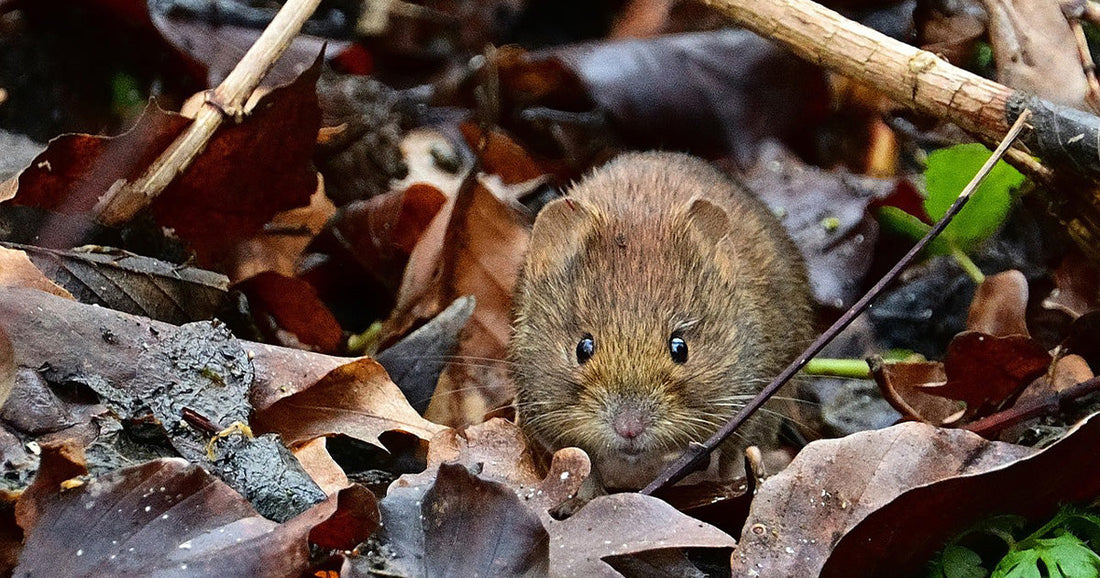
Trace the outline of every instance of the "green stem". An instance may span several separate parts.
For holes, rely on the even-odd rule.
[[[968,276],[972,278],[976,284],[980,284],[984,282],[985,276],[977,266],[961,248],[952,241],[950,244],[950,254],[956,261]]]
[[[802,374],[809,375],[867,379],[871,378],[869,366],[865,360],[852,359],[814,358],[808,362],[802,370]]]

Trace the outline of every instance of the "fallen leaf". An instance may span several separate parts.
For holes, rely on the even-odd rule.
[[[570,518],[549,525],[551,574],[561,576],[589,576],[612,577],[622,576],[605,561],[610,557],[673,548],[732,548],[737,540],[720,530],[681,513],[659,499],[635,493],[623,493],[597,497],[585,505]]]
[[[957,533],[992,515],[1010,513],[1024,516],[1034,523],[1046,519],[1064,505],[1090,503],[1100,492],[1100,471],[1096,460],[1083,458],[1093,454],[1100,435],[1100,420],[1095,415],[1080,424],[1060,441],[1043,450],[1029,450],[1018,458],[990,468],[971,468],[928,484],[914,484],[887,501],[878,503],[865,517],[838,534],[833,551],[821,570],[823,576],[919,575],[930,556]]]
[[[813,576],[819,573],[830,552],[846,531],[908,489],[961,474],[986,471],[1017,460],[1034,452],[1031,448],[989,441],[965,431],[939,429],[921,423],[906,423],[881,430],[858,433],[841,439],[814,441],[805,447],[786,469],[765,480],[759,489],[732,560],[733,576]],[[918,510],[928,512],[927,508],[919,505]]]
[[[289,446],[319,437],[342,434],[382,447],[378,436],[387,431],[402,431],[426,440],[446,428],[424,419],[411,407],[377,362],[365,358],[353,361],[334,369],[309,388],[279,400],[255,413],[252,419],[253,429],[258,432],[278,432]]]
[[[942,362],[904,362],[884,363],[879,360],[872,363],[872,373],[884,397],[905,419],[921,421],[935,425],[942,425],[958,421],[966,407],[964,402],[943,397],[928,392],[928,388],[934,388],[943,385],[947,379]]]
[[[820,70],[778,49],[774,44],[742,30],[721,30],[695,33],[673,34],[650,39],[582,44],[557,50],[553,54],[581,77],[593,99],[606,111],[633,149],[687,150],[701,155],[728,153],[747,166],[755,160],[757,147],[765,138],[783,138],[803,134],[820,120],[827,108],[825,80]]]
[[[71,293],[49,279],[30,259],[25,251],[0,245],[0,288],[15,287],[24,287],[43,291],[69,299],[74,299]]]
[[[386,570],[417,576],[542,576],[547,574],[550,540],[538,517],[523,504],[513,491],[501,483],[483,480],[458,464],[441,464],[432,484],[408,486],[399,481],[394,483],[379,505],[382,515],[382,531],[379,537],[392,553],[387,560]]]
[[[928,393],[966,402],[968,417],[986,415],[1013,402],[1025,386],[1046,371],[1052,359],[1049,353],[1034,340],[1020,335],[997,337],[967,330],[955,337],[949,346],[944,365],[947,380],[943,385],[924,388]]]
[[[64,491],[55,486],[35,496],[38,515],[31,525],[20,519],[28,536],[14,576],[52,575],[81,576],[152,574],[282,576],[303,571],[310,560],[306,540],[310,528],[322,519],[318,511],[282,526],[258,516],[241,496],[196,466],[179,459],[162,459],[111,473]]]
[[[290,347],[332,354],[340,351],[343,344],[343,332],[333,314],[320,300],[312,285],[303,280],[271,271],[265,271],[235,284],[233,288],[243,293],[248,299],[250,318],[267,341]]]
[[[309,534],[309,542],[321,548],[344,550],[351,550],[367,539],[379,528],[381,519],[377,499],[369,490],[359,485],[353,485],[338,491],[335,512],[330,517],[313,528]]]
[[[499,200],[482,184],[472,182],[440,212],[413,252],[404,276],[397,306],[383,330],[386,335],[401,334],[418,320],[431,318],[446,304],[463,295],[474,295],[477,305],[464,332],[455,356],[458,361],[449,365],[425,414],[434,421],[450,425],[478,423],[489,410],[508,404],[512,395],[509,375],[505,364],[490,361],[505,359],[511,331],[511,294],[529,234],[524,218],[515,209]]]
[[[375,360],[382,365],[416,411],[423,414],[435,391],[438,380],[458,344],[460,335],[474,310],[477,301],[472,297],[460,297],[426,324],[375,356]]]
[[[221,274],[192,267],[177,265],[119,250],[101,252],[82,250],[58,250],[19,245],[9,245],[27,253],[33,263],[48,276],[70,292],[78,301],[88,304],[96,304],[116,310],[174,324],[213,319],[227,304],[228,279]]]
[[[761,198],[778,216],[804,257],[814,297],[817,302],[828,307],[842,309],[851,305],[863,294],[863,279],[870,267],[879,232],[878,224],[868,213],[868,205],[889,195],[896,187],[896,181],[857,176],[838,171],[825,171],[808,165],[773,140],[760,146],[758,161],[746,175],[745,184]]]
[[[1100,274],[1080,252],[1072,252],[1066,256],[1053,272],[1055,287],[1043,301],[1043,307],[1062,311],[1076,319],[1100,303]]]
[[[1009,270],[988,277],[978,286],[972,302],[967,320],[967,329],[998,337],[1013,335],[1030,336],[1026,323],[1026,314],[1028,299],[1028,281],[1021,272],[1016,270]]]
[[[293,453],[303,468],[325,493],[330,496],[336,492],[351,485],[348,477],[327,451],[327,438],[321,437],[295,447]]]

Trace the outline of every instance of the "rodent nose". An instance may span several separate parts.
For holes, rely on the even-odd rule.
[[[652,420],[649,412],[634,406],[627,405],[620,408],[613,420],[612,425],[615,432],[622,437],[628,440],[632,440],[646,431]]]

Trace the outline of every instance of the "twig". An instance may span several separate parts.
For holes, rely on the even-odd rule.
[[[150,204],[175,178],[189,167],[227,117],[238,120],[244,115],[244,105],[249,97],[319,5],[320,0],[288,0],[268,26],[225,80],[216,88],[206,93],[206,101],[191,124],[156,160],[141,177],[132,182],[119,181],[102,196],[94,209],[97,221],[106,225],[116,225],[128,221],[139,211]]]
[[[1066,17],[1070,27],[1074,34],[1074,38],[1078,54],[1086,79],[1088,90],[1086,97],[1087,102],[1094,112],[1100,109],[1100,82],[1097,78],[1095,62],[1092,57],[1081,21],[1086,10],[1086,2],[1063,2],[1061,6],[1062,13]]]
[[[1089,394],[1100,390],[1100,377],[1095,377],[1076,384],[1064,390],[1033,401],[1021,407],[1014,407],[967,424],[962,428],[988,438],[1004,429],[1033,418],[1048,415],[1052,415],[1060,411],[1069,403]]]
[[[946,213],[916,245],[857,302],[785,369],[736,415],[703,444],[690,446],[681,457],[640,492],[644,494],[651,494],[661,488],[674,483],[693,471],[723,442],[773,395],[873,302],[879,295],[953,219],[1023,129],[1031,114],[1030,110],[1025,109],[1004,137],[995,151],[964,189]]]

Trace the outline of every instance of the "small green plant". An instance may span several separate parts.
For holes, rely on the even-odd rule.
[[[930,562],[927,577],[932,578],[1100,578],[1100,556],[1096,551],[1100,544],[1100,516],[1070,508],[1064,508],[1042,527],[1021,539],[1016,539],[1025,529],[1025,520],[1016,516],[1000,516],[985,521],[954,540]],[[990,537],[994,544],[1003,544],[999,549],[990,545]],[[999,552],[1005,552],[998,560]]]
[[[977,283],[984,277],[965,253],[992,235],[1005,219],[1011,205],[1012,191],[1024,182],[1024,176],[1005,162],[999,161],[959,214],[929,246],[931,253],[952,255]],[[972,177],[992,153],[981,144],[964,144],[938,150],[929,154],[925,171],[927,196],[923,204],[925,210],[932,219],[940,220]],[[879,220],[886,227],[916,239],[921,237],[931,228],[916,217],[894,207],[885,207],[879,210]]]

